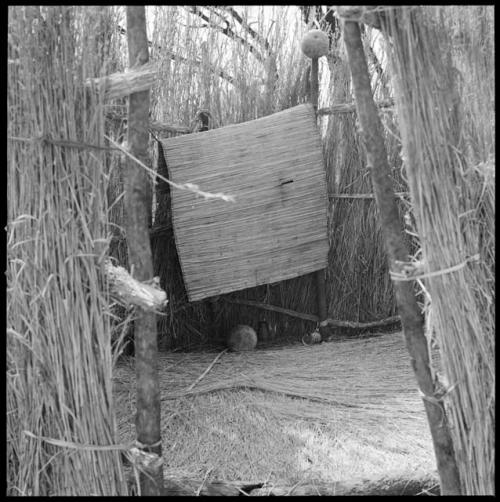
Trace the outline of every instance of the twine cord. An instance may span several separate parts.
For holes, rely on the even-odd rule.
[[[133,443],[129,444],[99,445],[77,443],[72,441],[68,441],[34,434],[30,431],[24,430],[23,433],[27,436],[37,440],[43,441],[49,444],[63,448],[67,448],[79,450],[90,451],[125,451],[129,450],[133,447]]]
[[[190,191],[206,199],[213,198],[219,198],[225,201],[235,202],[234,196],[230,195],[226,195],[220,192],[214,193],[206,192],[199,189],[198,185],[191,183],[178,184],[164,177],[152,169],[151,169],[125,149],[119,145],[106,135],[103,136],[118,149],[122,151],[125,155],[134,161],[148,173],[155,182],[157,178],[165,182],[171,186],[178,189]]]
[[[475,262],[479,261],[479,254],[477,254],[467,258],[462,262],[456,265],[443,269],[431,272],[421,274],[417,275],[411,275],[410,272],[404,273],[389,271],[392,280],[397,281],[412,281],[427,278],[439,276],[454,272],[459,270],[463,268],[467,263],[471,262]],[[407,265],[411,265],[410,263]]]
[[[148,448],[153,448],[161,446],[162,443],[160,438],[160,440],[154,443],[150,444],[144,444],[137,440],[135,441],[134,445],[135,447],[141,449],[139,450],[144,450]]]
[[[94,149],[108,151],[119,151],[120,149],[116,147],[110,147],[98,145],[91,144],[72,140],[54,139],[48,134],[43,134],[37,137],[32,137],[28,138],[20,137],[9,136],[8,139],[12,141],[23,142],[36,142],[47,143],[62,147],[82,149]]]
[[[438,398],[434,396],[430,396],[426,394],[419,389],[418,388],[418,392],[421,398],[426,401],[431,403],[439,408],[441,415],[441,426],[444,422],[446,417],[445,416],[444,406],[442,401],[442,397]]]

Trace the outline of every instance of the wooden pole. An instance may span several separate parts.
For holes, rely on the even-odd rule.
[[[326,319],[328,314],[327,310],[326,295],[325,270],[322,269],[315,272],[314,273],[317,294],[318,310],[318,315],[320,323]],[[318,57],[311,58],[310,87],[310,99],[316,114],[318,109],[318,96],[319,92],[318,71]]]
[[[318,107],[319,83],[319,58],[314,56],[311,60],[310,85],[310,99],[316,113],[317,113]]]
[[[345,19],[343,32],[352,78],[359,121],[362,129],[372,180],[375,197],[378,208],[391,270],[398,271],[397,262],[409,262],[409,256],[403,236],[403,231],[400,224],[395,195],[393,190],[381,122],[374,102],[370,84],[370,80],[358,23]],[[393,281],[397,305],[401,319],[406,345],[410,356],[410,360],[418,383],[427,415],[433,441],[441,487],[441,495],[461,495],[459,475],[454,453],[454,449],[443,402],[437,395],[431,373],[427,341],[424,332],[423,318],[414,294],[414,284],[410,281]]]
[[[157,339],[156,318],[154,313],[137,308],[137,317],[135,321],[135,354],[137,385],[137,403],[136,428],[138,445],[144,454],[140,467],[144,470],[140,475],[141,495],[161,495],[163,481],[161,455],[159,379],[157,373]],[[130,264],[135,278],[140,281],[152,280],[153,274],[152,255],[148,227],[150,223],[151,207],[151,188],[148,175],[134,160],[128,158],[126,163],[125,186],[126,230]],[[147,165],[148,159],[150,91],[147,90],[130,94],[128,116],[128,145],[131,154]],[[129,67],[144,65],[149,59],[144,6],[127,6],[127,23]]]

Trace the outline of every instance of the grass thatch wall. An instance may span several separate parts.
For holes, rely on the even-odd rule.
[[[387,318],[396,314],[392,285],[388,272],[388,266],[372,188],[371,179],[366,161],[365,151],[358,133],[359,124],[355,113],[339,113],[329,116],[325,141],[325,155],[327,167],[328,190],[330,194],[329,228],[330,238],[329,265],[327,279],[327,287],[329,295],[329,315],[334,319],[364,322]],[[328,58],[331,75],[329,92],[333,103],[353,103],[349,69],[342,39],[338,39]],[[380,32],[364,27],[364,40],[373,82],[374,96],[378,102],[392,97],[392,89],[388,84],[387,62],[383,52],[379,50],[375,53],[371,47],[379,47]],[[381,113],[386,133],[386,144],[396,192],[405,192],[406,186],[401,170],[400,145],[393,109],[388,109]],[[409,206],[408,197],[402,196],[399,201],[402,219]],[[409,237],[409,245],[414,248]]]
[[[441,384],[452,433],[464,494],[473,495],[495,494],[495,308],[495,238],[495,139],[493,6],[453,7],[402,8],[390,12],[388,29],[391,36],[392,69],[397,86],[396,99],[405,163],[412,203],[412,215],[418,235],[424,275],[420,282],[426,296],[430,342],[440,348],[443,372],[435,376]]]
[[[114,443],[111,389],[113,319],[99,264],[107,253],[127,263],[124,238],[120,156],[104,149],[104,132],[120,142],[125,130],[126,98],[105,106],[83,90],[85,79],[125,69],[124,7],[10,7],[8,35],[7,424],[7,494],[123,494],[126,490],[117,452],[81,447]],[[395,114],[384,113],[390,159],[398,192],[407,190],[404,175],[408,176],[412,207],[404,197],[400,206],[421,237],[422,254],[429,272],[458,265],[461,269],[424,280],[432,301],[433,323],[452,390],[447,399],[455,431],[464,484],[469,493],[490,493],[493,487],[494,361],[494,85],[491,7],[443,7],[403,10],[401,52],[394,54],[394,69],[404,93],[395,93],[371,30],[366,29],[366,47],[369,51],[377,99],[398,95],[398,118],[407,160],[403,170]],[[269,19],[260,7],[251,31],[231,13],[215,7],[154,6],[148,8],[152,59],[160,65],[160,78],[152,93],[152,120],[194,129],[199,109],[210,110],[210,129],[262,117],[307,101],[307,61],[297,48],[305,28],[293,6],[274,7]],[[329,216],[330,250],[327,276],[330,318],[367,322],[394,314],[394,305],[372,199],[334,196],[372,192],[353,113],[329,117],[325,145],[329,190],[332,196]],[[217,343],[232,325],[266,318],[282,338],[298,339],[316,324],[223,301],[188,303],[181,275],[170,217],[168,188],[158,182],[151,231],[156,270],[169,299],[168,309],[159,319],[162,345],[169,348]],[[314,278],[307,276],[228,294],[307,313],[317,313]],[[332,89],[322,92],[320,106],[352,100],[340,37],[335,38],[330,66]],[[157,143],[151,141],[154,162],[158,162]],[[477,254],[480,260],[469,263],[466,259]],[[64,441],[55,445],[41,437]]]
[[[173,7],[157,9],[154,23],[152,57],[160,63],[161,84],[153,93],[153,110],[155,120],[197,128],[196,115],[201,108],[210,111],[209,129],[262,117],[306,101],[305,76],[308,61],[301,55],[298,45],[304,28],[291,7],[274,7],[272,18],[275,22],[270,26],[270,19],[264,19],[262,7],[258,9],[258,22],[252,26],[255,32],[267,35],[267,41],[256,39],[244,31],[236,19],[226,13],[230,26],[229,35],[222,34],[215,26],[220,25],[220,17],[212,12],[210,16],[213,26],[210,30],[195,28],[206,21],[193,12],[186,19],[186,30],[178,21],[185,16],[185,9]],[[160,193],[169,193],[169,188],[160,182],[157,187],[156,212],[153,239],[156,269],[169,298],[168,314],[160,320],[160,330],[164,336],[162,344],[169,347],[220,343],[231,326],[241,322],[256,326],[260,316],[280,324],[282,336],[305,333],[304,321],[297,322],[274,313],[262,312],[255,308],[230,305],[221,300],[213,306],[207,302],[188,303],[182,279],[172,231],[169,203]],[[309,277],[302,277],[273,286],[263,286],[238,292],[237,297],[261,301],[267,298],[270,303],[305,312],[316,312],[315,292]],[[250,43],[244,43],[237,37],[241,34]],[[202,15],[208,15],[208,9],[204,9]]]
[[[7,375],[7,495],[114,495],[127,493],[118,451],[94,450],[116,442],[111,389],[112,360],[109,304],[99,264],[108,246],[106,184],[106,153],[103,142],[104,126],[102,105],[84,92],[82,84],[87,76],[94,76],[106,70],[105,62],[109,56],[109,27],[116,22],[107,8],[18,6],[9,8],[8,39],[8,160]]]
[[[306,30],[292,8],[273,8],[275,23],[270,30],[260,9],[259,19],[254,28],[257,33],[269,33],[268,44],[258,43],[246,34],[247,39],[268,59],[264,60],[234,36],[223,35],[215,28],[206,32],[196,28],[201,18],[193,12],[189,17],[186,31],[178,22],[186,14],[178,6],[158,10],[153,32],[153,56],[161,65],[161,85],[156,87],[153,96],[155,120],[187,126],[198,126],[195,120],[199,108],[210,110],[209,128],[214,128],[264,116],[308,100],[307,71],[309,61],[300,52],[299,41]],[[394,315],[394,301],[376,217],[373,199],[340,199],[331,197],[330,202],[329,229],[330,250],[327,274],[327,287],[329,316],[335,319],[364,322],[378,320]],[[296,340],[315,327],[314,323],[250,307],[224,303],[224,297],[216,304],[215,313],[210,305],[202,303],[187,304],[183,286],[169,218],[169,205],[157,191],[155,230],[153,238],[157,268],[170,299],[168,315],[160,321],[160,331],[166,335],[165,346],[177,346],[218,341],[232,324],[243,322],[256,326],[259,319],[266,319],[277,326],[277,336]],[[355,125],[355,115],[351,113],[320,118],[321,127],[328,121],[324,148],[330,194],[371,193],[371,187]],[[235,292],[228,296],[269,303],[305,313],[317,314],[316,290],[311,277],[304,276],[277,284]],[[324,87],[327,80],[323,79],[319,106],[352,101],[341,43],[337,36],[336,63],[330,66],[333,93]],[[395,168],[394,175],[400,184],[398,191],[406,190],[400,175],[399,146],[388,133],[389,147]],[[388,97],[391,91],[384,87],[386,75],[374,56],[374,75],[378,75],[378,98]],[[237,21],[227,14],[233,33],[239,33]],[[387,127],[394,129],[392,115],[387,113]],[[217,27],[218,16],[212,12],[212,20]],[[323,72],[327,71],[326,59],[322,64]],[[344,65],[344,70],[339,72],[339,64]]]

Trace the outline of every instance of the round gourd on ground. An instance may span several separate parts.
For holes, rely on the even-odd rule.
[[[329,49],[329,43],[328,36],[323,31],[316,29],[309,31],[303,38],[301,43],[301,47],[302,51],[307,57],[312,58],[317,58],[323,56],[327,54]]]

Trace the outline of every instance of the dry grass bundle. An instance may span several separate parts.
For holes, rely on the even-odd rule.
[[[327,250],[326,229],[326,191],[320,137],[315,124],[314,112],[310,105],[301,105],[261,119],[197,134],[183,136],[163,141],[163,148],[172,181],[179,183],[194,183],[203,190],[214,193],[221,192],[234,198],[233,203],[217,199],[206,200],[195,197],[191,192],[177,190],[172,193],[173,222],[176,233],[176,241],[188,294],[191,301],[309,273],[325,267]]]
[[[420,242],[424,273],[433,274],[420,279],[429,296],[431,314],[429,338],[440,347],[444,376],[445,404],[451,421],[455,452],[465,494],[495,494],[494,449],[495,406],[494,223],[495,214],[494,161],[494,81],[493,6],[447,6],[403,9],[389,12],[394,77],[398,85],[397,105],[414,218]]]
[[[345,480],[357,476],[373,479],[391,472],[405,472],[409,479],[418,474],[435,472],[435,462],[424,411],[414,383],[402,338],[399,333],[365,340],[331,343],[307,348],[299,345],[273,350],[258,350],[245,354],[224,353],[202,379],[197,381],[218,354],[209,352],[162,354],[159,363],[162,386],[162,431],[166,477],[185,476],[212,479],[269,481],[291,485],[296,482]],[[121,441],[127,443],[133,436],[133,400],[130,395],[134,379],[133,364],[123,364],[118,367],[115,377],[115,390],[119,413],[119,430]]]
[[[113,495],[127,492],[118,452],[94,449],[115,443],[111,385],[112,361],[108,305],[97,260],[107,249],[105,155],[102,142],[103,132],[102,105],[83,93],[84,78],[98,74],[109,49],[106,27],[115,23],[108,9],[96,8],[18,6],[9,8],[8,128],[8,205],[7,398],[7,493],[11,495]],[[81,144],[92,145],[98,148],[86,148]]]

